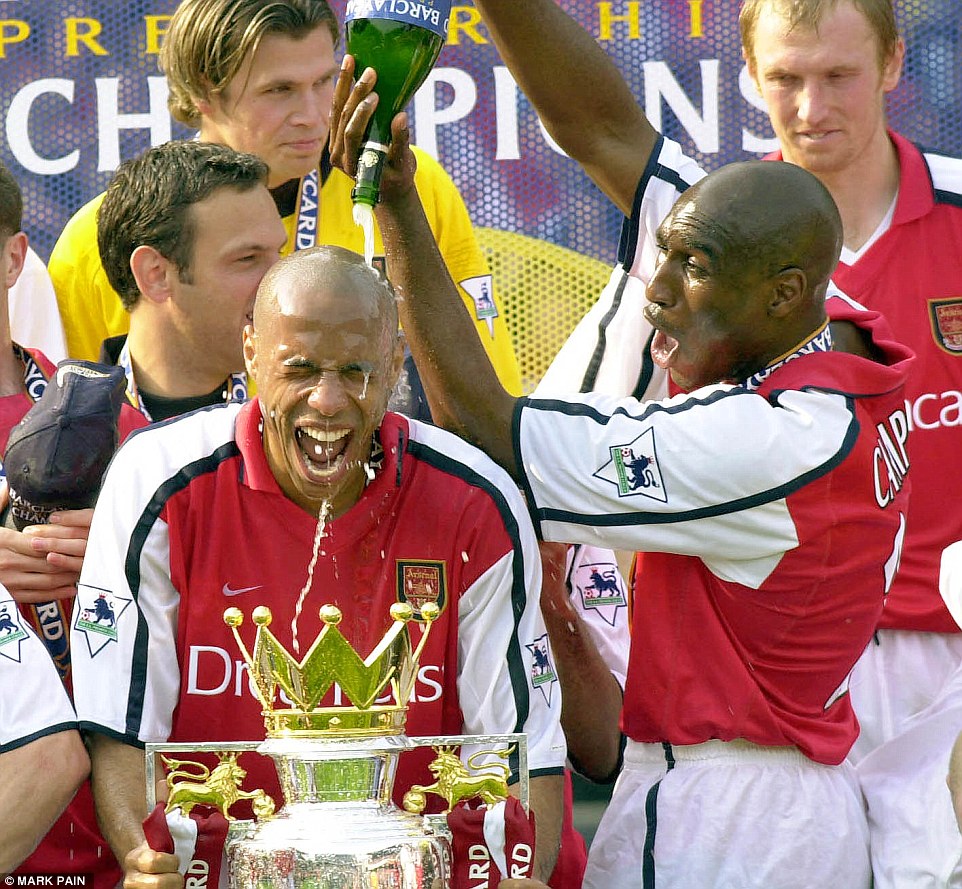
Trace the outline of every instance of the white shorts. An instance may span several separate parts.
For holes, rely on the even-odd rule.
[[[891,679],[894,687],[887,706],[880,710],[885,715],[884,740],[860,758],[855,768],[868,806],[872,862],[876,889],[941,889],[962,887],[962,840],[945,780],[952,745],[962,730],[962,672],[957,652],[962,649],[962,636],[893,631],[881,632],[881,645],[864,658],[863,678],[879,695],[882,684]],[[914,710],[907,704],[924,700],[924,706]],[[923,687],[927,676],[931,688]]]
[[[866,816],[851,766],[827,766],[812,762],[795,749],[762,747],[741,741],[712,741],[688,747],[627,742],[624,767],[590,849],[584,886],[596,889],[808,889],[814,886],[868,889],[871,883]]]
[[[920,714],[962,705],[962,685],[949,695],[956,674],[962,665],[962,633],[949,634],[894,630],[880,630],[877,634],[878,642],[871,640],[854,668],[849,687],[852,704],[860,723],[860,734],[848,758],[855,766],[870,752],[903,732]]]

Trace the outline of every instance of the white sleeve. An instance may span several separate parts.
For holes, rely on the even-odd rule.
[[[625,685],[630,641],[628,595],[625,583],[613,550],[594,546],[576,545],[568,549],[566,577],[570,602],[587,627],[602,659],[623,689]]]
[[[704,171],[682,152],[680,145],[662,136],[640,181],[631,216],[624,223],[619,261],[597,302],[576,326],[547,370],[535,391],[537,397],[593,392],[619,397],[632,396],[647,400],[667,397],[667,373],[653,364],[647,348],[654,329],[642,314],[647,303],[645,290],[654,272],[658,255],[655,232],[682,193],[705,175]]]
[[[78,588],[71,630],[75,706],[82,726],[131,742],[164,741],[169,737],[172,716],[178,700],[180,677],[175,644],[179,597],[169,578],[169,545],[167,527],[157,516],[153,498],[157,479],[147,467],[158,464],[157,452],[142,448],[148,437],[137,435],[121,447],[108,470],[94,514]],[[141,558],[130,560],[129,552],[139,550]],[[130,545],[137,535],[138,546]],[[141,547],[139,536],[146,536]]]
[[[518,544],[480,576],[460,597],[458,636],[458,687],[465,734],[526,732],[528,736],[529,771],[556,772],[565,765],[566,746],[560,722],[561,692],[540,608],[541,564],[534,532],[526,515],[520,514]]]
[[[52,282],[45,265],[32,248],[28,247],[23,269],[17,281],[9,290],[8,307],[12,339],[24,347],[39,349],[52,363],[57,364],[68,356],[62,322]]]
[[[619,397],[632,395],[639,386],[647,399],[667,395],[667,373],[651,361],[646,347],[654,330],[642,313],[646,302],[643,282],[616,266],[598,300],[575,327],[553,360],[535,390],[537,398],[591,391]]]
[[[739,387],[717,386],[651,404],[587,395],[578,400],[522,400],[516,420],[518,465],[523,469],[530,507],[545,539],[599,545],[615,549],[671,552],[698,556],[721,578],[756,587],[773,569],[783,554],[798,545],[796,530],[784,497],[809,474],[828,470],[848,449],[857,420],[846,397],[819,391],[785,391],[775,403]],[[778,460],[760,458],[777,452]],[[758,461],[744,458],[758,451]]]
[[[22,746],[41,736],[77,728],[77,720],[65,689],[54,664],[42,641],[36,636],[31,626],[22,617],[7,590],[0,585],[0,753]]]

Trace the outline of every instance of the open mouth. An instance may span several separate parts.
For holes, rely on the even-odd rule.
[[[295,430],[295,438],[309,475],[320,480],[326,479],[337,473],[345,464],[345,454],[351,438],[351,431],[346,429],[334,430],[319,429],[312,427],[300,427]]]
[[[651,342],[650,351],[652,359],[657,366],[663,369],[668,369],[672,365],[679,346],[678,341],[663,331],[656,329]]]
[[[660,309],[650,302],[644,309],[644,315],[655,329],[650,346],[650,354],[654,363],[662,369],[669,369],[673,363],[679,347],[678,341],[673,337],[661,329],[659,322]]]

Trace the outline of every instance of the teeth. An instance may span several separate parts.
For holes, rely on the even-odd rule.
[[[328,466],[323,467],[315,464],[312,467],[313,474],[317,477],[324,478],[334,475],[338,471],[344,460],[343,455],[340,455]]]
[[[349,432],[345,430],[339,431],[329,431],[305,427],[301,427],[299,432],[312,438],[317,441],[325,443],[330,443],[338,441],[347,436]]]

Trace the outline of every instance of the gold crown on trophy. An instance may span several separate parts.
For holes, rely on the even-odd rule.
[[[245,618],[238,608],[228,608],[223,615],[247,663],[257,696],[261,703],[268,737],[354,737],[403,733],[408,702],[413,691],[421,654],[439,609],[433,602],[421,606],[420,611],[425,627],[417,647],[413,648],[407,623],[414,617],[414,609],[408,603],[395,603],[390,610],[393,623],[374,650],[363,660],[337,627],[343,615],[335,605],[323,605],[319,613],[324,626],[300,662],[285,649],[269,629],[272,618],[270,609],[265,606],[255,608],[251,616],[257,629],[252,653],[248,651],[238,631]],[[352,704],[326,707],[318,706],[335,682]],[[288,709],[275,709],[274,700],[278,687],[294,705]],[[393,703],[379,705],[375,702],[390,687]]]

